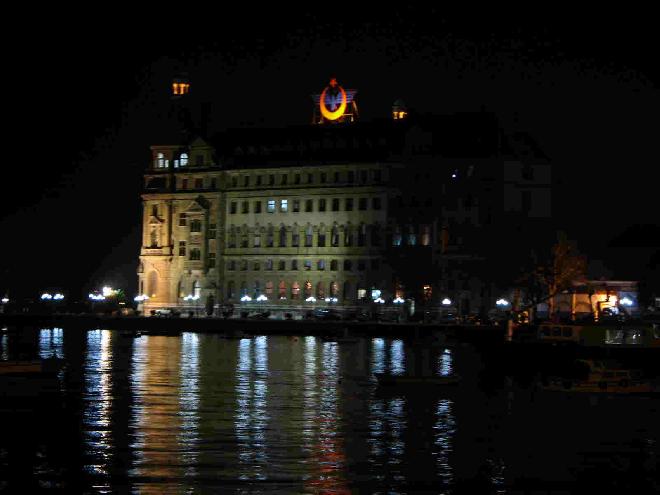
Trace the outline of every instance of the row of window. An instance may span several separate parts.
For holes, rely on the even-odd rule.
[[[299,282],[295,281],[289,287],[285,281],[279,281],[276,287],[272,281],[267,281],[262,289],[260,281],[256,280],[252,287],[248,288],[247,283],[243,281],[240,285],[240,288],[237,293],[236,283],[232,281],[227,282],[227,299],[235,299],[247,295],[255,298],[262,294],[266,295],[270,299],[278,298],[298,300],[314,296],[318,299],[322,299],[326,297],[332,297],[341,298],[347,300],[362,299],[367,297],[368,293],[367,289],[349,281],[346,281],[342,284],[336,281],[326,282],[321,280],[315,284],[308,280],[301,285]]]
[[[341,211],[354,211],[354,198],[344,198],[344,208],[340,211],[340,198],[333,198],[329,203],[324,197],[317,200],[317,210],[313,209],[315,200],[311,199],[304,200],[295,199],[290,202],[286,199],[279,199],[279,212],[286,213],[291,205],[291,212],[297,213],[301,211],[301,206],[304,205],[304,212],[326,212],[330,206],[330,211],[336,212]],[[277,209],[277,200],[271,199],[266,201],[266,213],[274,213]],[[358,210],[364,211],[368,209],[369,198],[358,198]],[[375,196],[371,202],[373,210],[381,210],[382,206],[381,198]],[[245,200],[241,202],[241,213],[244,214],[250,213],[250,201]],[[254,201],[252,211],[255,214],[262,213],[262,201]],[[229,214],[238,214],[238,202],[232,201],[230,204]]]
[[[229,260],[227,263],[227,271],[234,271],[238,270],[243,271],[251,270],[255,271],[259,271],[262,265],[262,261],[256,261],[248,262],[248,260]],[[303,260],[302,269],[310,272],[315,264],[317,270],[324,271],[328,266],[325,260],[321,259],[314,262],[311,260]],[[358,271],[363,271],[367,269],[368,260],[360,259],[355,264]],[[353,271],[354,262],[348,259],[343,261],[343,271]],[[263,264],[264,270],[269,271],[274,270],[274,260],[268,259]],[[340,264],[338,260],[331,260],[329,266],[330,271],[338,271]],[[294,271],[299,270],[299,260],[295,259],[291,260],[289,270]],[[380,259],[371,259],[371,270],[380,270]],[[278,271],[287,271],[287,264],[286,260],[279,260],[277,267]]]
[[[244,234],[239,235],[232,229],[228,235],[227,248],[236,248],[240,237],[240,248],[256,247],[255,248],[265,247],[274,248],[275,232],[271,225],[264,236],[264,241],[262,245],[262,236],[259,232],[252,235]],[[363,247],[367,245],[368,231],[366,224],[361,224],[357,229],[343,228],[343,246],[354,246]],[[340,247],[340,228],[335,224],[329,231],[318,231],[316,237],[316,247]],[[314,237],[314,228],[310,224],[303,230],[292,230],[291,235],[291,247],[301,247],[301,232],[304,247],[313,247]],[[370,231],[371,235],[370,244],[376,246],[381,246],[381,229],[371,226]],[[278,247],[287,247],[288,236],[286,227],[282,225],[278,232]],[[248,245],[250,237],[252,238],[252,246]]]
[[[205,183],[204,178],[198,178],[200,177],[192,179],[194,180],[192,189],[205,189]],[[189,178],[181,178],[180,181],[180,185],[177,189],[183,190],[187,190],[189,187]],[[214,190],[217,189],[217,179],[213,176],[210,180],[210,189]]]
[[[169,160],[165,157],[164,153],[157,153],[156,157],[154,161],[154,168],[164,169],[169,168]],[[186,153],[181,153],[177,158],[173,160],[173,164],[174,168],[185,167],[189,165],[189,155]],[[195,166],[204,166],[204,154],[196,154],[195,157]]]
[[[189,250],[188,255],[188,259],[192,261],[201,261],[201,249],[194,247]],[[216,264],[216,252],[208,252],[208,268],[214,268]],[[179,241],[179,248],[178,252],[179,256],[184,257],[186,256],[186,241]]]
[[[337,171],[331,173],[325,172],[319,172],[318,177],[319,184],[338,183],[355,183],[357,178],[361,184],[368,183],[370,175],[372,181],[378,183],[382,181],[382,174],[381,170],[376,169],[374,170],[361,170],[357,176],[354,171],[347,171],[343,172]],[[254,176],[254,186],[269,186],[280,185],[284,186],[289,184],[298,185],[304,184],[309,185],[315,183],[315,173],[310,172],[303,174],[299,173],[287,174],[289,173],[261,175]],[[238,175],[231,176],[231,187],[235,188],[239,186],[239,178],[241,187],[251,187],[253,178],[249,175],[243,175],[240,179]]]

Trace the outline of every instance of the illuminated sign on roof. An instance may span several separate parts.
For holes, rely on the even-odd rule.
[[[338,84],[335,78],[332,78],[328,86],[322,91],[319,101],[319,105],[322,116],[326,119],[333,121],[338,119],[344,115],[347,105],[347,98],[346,91],[340,86]]]

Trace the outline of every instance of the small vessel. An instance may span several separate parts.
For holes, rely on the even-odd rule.
[[[576,393],[595,393],[618,394],[649,394],[655,392],[652,383],[644,378],[640,370],[622,368],[620,365],[603,361],[583,359],[577,359],[575,363],[574,373],[561,376],[549,376],[541,382],[541,389],[549,391],[558,391]]]
[[[459,383],[461,379],[459,375],[454,374],[448,375],[431,375],[427,376],[421,375],[394,375],[383,373],[374,373],[378,381],[379,385],[385,385],[389,386],[394,385],[454,385]]]
[[[64,365],[64,359],[54,358],[50,358],[29,360],[16,360],[0,361],[0,375],[33,375],[56,374]]]

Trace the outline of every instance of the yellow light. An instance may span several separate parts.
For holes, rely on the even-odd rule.
[[[326,87],[321,94],[320,99],[320,109],[322,116],[328,120],[336,120],[340,118],[344,113],[346,109],[347,104],[347,100],[346,93],[342,87],[338,86],[342,96],[341,104],[339,106],[335,111],[328,110],[325,104],[325,96],[328,88]]]

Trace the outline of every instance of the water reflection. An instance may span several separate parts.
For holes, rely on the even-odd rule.
[[[135,430],[133,442],[131,447],[135,454],[134,466],[130,474],[138,479],[141,493],[162,493],[162,483],[181,483],[184,473],[180,442],[182,437],[183,423],[180,398],[181,390],[181,354],[182,340],[176,337],[154,336],[144,336],[136,340],[134,348],[132,389],[135,397],[133,408],[132,423]],[[158,483],[149,481],[158,479]]]
[[[41,329],[39,333],[39,356],[44,359],[53,357],[60,358],[64,358],[63,345],[64,329],[55,327],[57,328]]]
[[[112,367],[111,330],[95,330],[87,332],[87,354],[84,366],[84,392],[82,397],[83,403],[83,424],[88,462],[85,468],[90,474],[95,475],[107,476],[112,454],[111,432],[110,411],[113,399],[110,388]]]
[[[179,403],[182,428],[179,439],[180,448],[182,453],[182,462],[186,467],[185,476],[193,478],[196,474],[196,467],[198,455],[199,431],[200,385],[199,338],[198,334],[186,332],[182,334],[181,366],[180,371],[181,390],[179,396]]]

